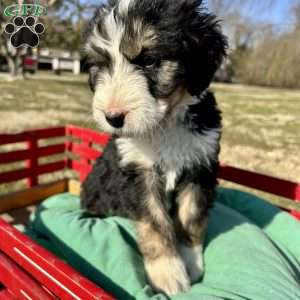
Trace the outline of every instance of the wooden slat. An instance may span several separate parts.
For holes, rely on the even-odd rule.
[[[100,300],[113,300],[114,298],[102,289],[91,282],[64,262],[56,257],[50,252],[48,251],[4,221],[0,219],[0,249],[34,278],[35,278],[45,287],[60,299],[67,300],[81,299]],[[44,298],[32,298],[40,300]]]
[[[43,139],[59,137],[65,136],[66,131],[65,127],[55,127],[57,128],[42,129],[26,131],[20,133],[14,134],[0,134],[0,145],[23,142],[30,140],[37,139]]]
[[[39,283],[23,270],[11,259],[6,255],[0,251],[0,280],[13,294],[17,296],[17,299],[39,299],[48,300],[55,299],[55,297],[51,295],[44,290]]]
[[[75,160],[71,160],[71,169],[78,172],[80,176],[80,181],[83,182],[88,174],[91,172],[92,168],[92,166],[88,164],[84,164],[80,162]]]
[[[52,183],[42,185],[32,188],[28,190],[24,190],[19,192],[13,193],[6,195],[0,197],[0,213],[8,212],[10,210],[23,207],[37,203],[46,198],[56,194],[61,193],[67,192],[68,188],[68,180],[62,180]]]
[[[32,175],[40,175],[48,173],[50,173],[62,170],[66,167],[66,161],[64,160],[60,161],[37,166],[33,169],[29,167],[23,169],[19,169],[14,171],[10,171],[2,173],[0,173],[0,184],[3,183],[8,183],[32,177]]]
[[[16,151],[13,151],[5,153],[0,153],[0,164],[3,164],[15,162],[22,161],[29,158],[30,156],[30,151],[28,150],[20,150]]]
[[[64,153],[65,149],[65,144],[55,144],[57,145],[53,145],[41,147],[38,150],[38,156],[40,157],[44,157],[54,155],[60,154]]]
[[[75,161],[71,159],[67,159],[67,166],[76,172],[78,172],[80,177],[80,182],[84,181],[86,177],[92,169],[91,162],[101,155],[103,153],[91,147],[93,144],[97,144],[104,148],[110,140],[110,136],[106,134],[94,131],[89,129],[68,125],[66,129],[67,136],[70,136],[79,139],[81,143],[80,145],[73,141],[66,141],[66,150],[76,155],[79,161]]]
[[[300,210],[293,210],[292,209],[291,214],[300,221]]]
[[[0,164],[5,164],[15,162],[22,161],[31,157],[31,151],[29,150],[16,150],[18,151],[13,151],[4,153],[0,153]],[[46,146],[38,148],[36,154],[39,157],[44,157],[59,154],[64,153],[65,149],[65,145],[63,144],[58,144],[56,145]]]
[[[29,178],[27,178],[28,185],[29,187],[33,187],[38,185],[38,175],[37,171],[38,167],[38,156],[37,158],[38,141],[35,139],[27,142],[27,145],[29,150],[31,154],[30,159],[26,161],[26,165],[30,171],[30,175],[31,174]]]
[[[85,158],[91,160],[95,160],[103,153],[90,147],[84,146],[86,145],[81,145],[76,143],[72,143],[70,151],[71,152],[77,155],[81,158]]]
[[[0,173],[0,184],[4,183],[8,183],[24,179],[30,177],[31,173],[31,171],[27,168],[25,169],[21,169],[13,171],[3,172],[5,173]]]
[[[40,175],[48,173],[50,173],[62,170],[66,167],[66,163],[64,159],[63,161],[60,161],[46,164],[38,166],[37,170],[37,174]]]
[[[92,168],[92,166],[90,165],[85,165],[77,161],[72,161],[72,169],[78,172],[79,172],[80,176],[80,181],[83,182],[88,174],[91,172]]]
[[[16,300],[17,298],[7,289],[4,289],[0,290],[0,300]]]
[[[287,198],[292,200],[296,200],[300,201],[300,184],[295,183],[280,179],[269,176],[259,174],[233,167],[227,166],[221,166],[219,177],[222,179],[233,182],[239,184],[262,191],[279,196]]]
[[[84,141],[90,141],[90,142],[104,146],[106,146],[110,138],[110,136],[106,134],[98,132],[95,131],[90,129],[77,127],[69,125],[68,124],[66,131],[68,136],[69,135],[78,138]]]

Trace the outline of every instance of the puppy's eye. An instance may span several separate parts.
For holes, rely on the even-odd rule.
[[[159,65],[160,63],[160,59],[153,55],[149,55],[142,53],[131,62],[143,68],[150,69],[155,67]]]
[[[157,65],[158,60],[155,57],[151,56],[145,56],[143,62],[144,67],[148,68],[155,67],[153,66]]]

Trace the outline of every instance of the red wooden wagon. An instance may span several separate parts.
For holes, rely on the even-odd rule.
[[[86,129],[70,126],[56,128],[28,131],[18,134],[9,135],[5,134],[0,136],[0,165],[5,165],[22,161],[26,163],[25,168],[11,171],[0,172],[0,184],[13,183],[20,180],[27,180],[28,189],[12,193],[0,197],[0,299],[101,299],[106,300],[115,298],[85,278],[72,268],[26,236],[11,225],[16,222],[23,222],[25,209],[52,195],[69,191],[78,195],[80,188],[79,181],[83,180],[90,171],[94,160],[101,154],[101,150],[108,142],[109,136]],[[300,184],[295,183],[258,174],[228,166],[222,166],[220,172],[220,178],[252,188],[300,202]],[[71,170],[72,175],[60,180],[44,184],[39,184],[39,176],[63,170]],[[26,147],[25,149],[2,152],[1,147],[15,144],[21,144]],[[41,158],[48,158],[56,154],[63,158],[53,162],[40,163]],[[300,213],[292,210],[293,205],[291,204],[284,208],[300,220]],[[45,145],[45,141],[55,141],[49,145]]]

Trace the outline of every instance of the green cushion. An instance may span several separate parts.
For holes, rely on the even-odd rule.
[[[287,214],[256,197],[238,191],[223,189],[219,189],[216,203],[211,212],[207,236],[205,244],[204,258],[206,267],[204,276],[202,281],[193,285],[192,289],[187,293],[177,295],[171,298],[175,300],[198,300],[202,299],[209,300],[229,299],[236,300],[244,299],[251,300],[300,300],[300,224]],[[104,219],[94,218],[79,209],[79,198],[68,194],[61,194],[46,200],[32,217],[29,234],[38,241],[64,259],[93,281],[97,283],[120,299],[136,299],[140,300],[149,299],[170,299],[164,295],[154,295],[147,283],[143,265],[143,261],[137,247],[134,228],[128,220],[116,217]]]

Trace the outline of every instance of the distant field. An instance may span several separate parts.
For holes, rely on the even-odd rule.
[[[300,182],[300,91],[285,90],[237,85],[229,85],[217,84],[212,88],[216,93],[220,106],[223,111],[223,115],[224,131],[221,157],[223,161],[233,165],[283,178]]]
[[[251,170],[291,180],[300,182],[300,91],[285,90],[235,85],[214,84],[212,88],[216,93],[223,114],[224,132],[222,146],[221,160],[229,164]],[[91,111],[91,93],[87,86],[85,76],[69,76],[56,77],[52,75],[42,74],[36,79],[14,82],[0,81],[0,132],[15,132],[30,128],[45,127],[69,123],[90,127],[94,127]]]
[[[44,73],[36,78],[30,80],[10,82],[0,81],[0,132],[15,132],[31,128],[45,127],[71,123],[90,126],[92,122],[91,107],[91,101],[92,95],[87,84],[87,79],[85,75],[77,76],[70,75],[66,76],[60,76],[48,75]]]

